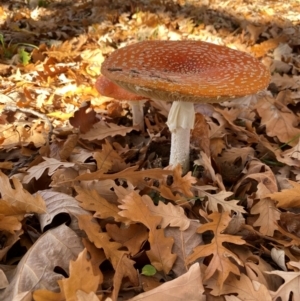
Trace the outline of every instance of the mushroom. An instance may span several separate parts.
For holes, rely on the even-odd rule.
[[[238,98],[256,93],[266,88],[270,79],[269,71],[255,58],[248,54],[222,46],[200,41],[186,40],[182,41],[144,41],[121,48],[113,52],[103,63],[101,69],[102,74],[126,90],[149,98],[173,102],[168,118],[167,123],[172,134],[171,143],[170,165],[175,166],[181,164],[185,174],[189,169],[190,131],[193,127],[195,118],[194,103],[218,103],[230,99]]]
[[[101,95],[109,97],[120,100],[127,101],[132,111],[132,116],[133,126],[136,126],[138,130],[144,132],[144,118],[143,105],[146,98],[130,92],[122,88],[104,76],[101,76],[96,80],[95,87]]]

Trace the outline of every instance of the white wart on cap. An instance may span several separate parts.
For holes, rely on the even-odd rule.
[[[255,58],[248,54],[225,47],[200,41],[145,41],[130,45],[115,51],[103,62],[101,69],[102,74],[125,89],[137,94],[150,98],[174,102],[168,118],[168,124],[172,132],[172,139],[170,165],[182,164],[184,169],[188,169],[189,159],[189,151],[182,150],[190,147],[186,137],[190,135],[190,129],[193,128],[194,117],[192,105],[184,105],[189,115],[177,118],[181,111],[181,107],[184,102],[193,103],[215,103],[256,93],[266,88],[269,83],[270,77],[269,71]],[[172,153],[174,133],[185,137],[185,141],[179,139],[174,156]]]

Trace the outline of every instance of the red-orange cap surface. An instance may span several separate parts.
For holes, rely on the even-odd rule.
[[[143,96],[139,96],[141,95],[134,94],[122,88],[107,78],[103,76],[101,76],[96,80],[95,87],[96,89],[101,95],[113,98],[119,100],[136,101],[143,100],[146,98]]]
[[[219,102],[229,98],[235,98],[253,94],[268,87],[270,76],[269,71],[255,58],[244,52],[234,50],[226,47],[200,41],[185,40],[183,41],[144,41],[121,48],[113,52],[104,62],[101,69],[102,74],[120,86],[130,91],[150,98],[171,101],[177,100],[195,102]]]

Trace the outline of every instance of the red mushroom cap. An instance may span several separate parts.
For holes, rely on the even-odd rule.
[[[119,100],[125,100],[136,101],[143,100],[146,98],[143,96],[139,96],[141,95],[134,94],[124,89],[117,85],[107,78],[103,76],[101,76],[96,80],[95,87],[96,89],[101,95],[113,98]]]
[[[229,98],[235,98],[253,94],[267,87],[270,79],[269,71],[255,58],[246,53],[217,45],[200,41],[186,40],[182,41],[144,41],[121,48],[113,52],[104,62],[101,69],[102,74],[117,84],[130,91],[150,98],[171,101],[175,100],[195,102],[219,102]]]

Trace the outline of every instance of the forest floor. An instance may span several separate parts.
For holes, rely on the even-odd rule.
[[[33,0],[21,1],[0,1],[0,295],[1,301],[22,300],[79,300],[145,300],[165,301],[182,300],[209,301],[270,300],[299,301],[300,258],[300,1],[232,0],[171,1],[167,0],[105,0],[83,1]],[[226,101],[217,105],[206,104],[196,105],[196,123],[191,135],[190,171],[183,176],[180,167],[168,168],[171,136],[166,124],[170,103],[149,101],[144,104],[145,132],[138,131],[133,125],[129,104],[99,95],[94,86],[104,59],[117,48],[145,40],[187,40],[205,41],[249,53],[270,69],[271,81],[266,91],[239,101]]]

